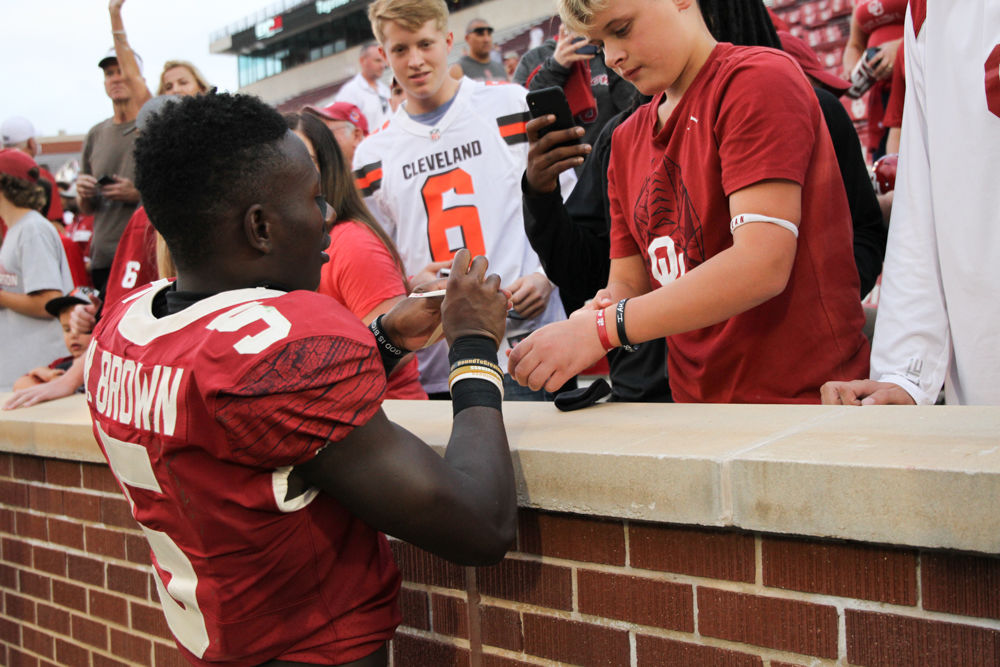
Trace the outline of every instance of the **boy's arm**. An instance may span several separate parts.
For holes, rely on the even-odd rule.
[[[70,369],[63,374],[46,383],[26,388],[15,392],[3,406],[4,411],[24,407],[29,407],[35,404],[72,395],[83,385],[83,371],[85,355],[81,355],[75,359]]]
[[[51,315],[45,310],[45,305],[49,300],[62,296],[60,290],[41,290],[26,294],[18,294],[0,290],[0,308],[7,308],[20,314],[41,319],[52,319]]]
[[[625,330],[631,343],[638,343],[712,325],[750,309],[781,293],[785,289],[795,258],[796,236],[788,229],[769,223],[752,223],[740,226],[734,232],[734,245],[664,286],[629,300],[625,320]],[[591,310],[581,310],[565,321],[548,325],[521,342],[510,354],[509,372],[520,382],[534,389],[556,390],[569,378],[591,365],[606,353],[606,345],[602,345],[595,316]],[[764,181],[735,192],[729,198],[731,215],[755,214],[782,219],[798,226],[801,214],[801,186],[787,181]],[[598,294],[597,307],[603,307],[608,339],[611,348],[622,345],[615,322],[617,300],[640,292],[639,271],[643,261],[637,255],[612,261],[612,273],[607,292]]]

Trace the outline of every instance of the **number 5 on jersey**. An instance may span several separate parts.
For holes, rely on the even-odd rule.
[[[428,177],[421,191],[427,215],[427,229],[429,245],[433,261],[443,261],[452,259],[456,251],[464,247],[468,249],[473,256],[485,255],[485,246],[479,214],[474,205],[460,205],[443,208],[444,195],[451,190],[460,195],[472,195],[474,191],[471,175],[459,167],[447,172]]]

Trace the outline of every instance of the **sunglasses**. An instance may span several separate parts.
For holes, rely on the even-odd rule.
[[[478,27],[471,30],[470,32],[474,33],[479,36],[488,35],[492,35],[495,29],[491,27]]]

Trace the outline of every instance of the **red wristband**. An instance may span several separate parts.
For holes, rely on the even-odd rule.
[[[604,309],[602,308],[596,311],[596,323],[598,336],[602,346],[606,352],[614,349],[609,337],[606,326]]]

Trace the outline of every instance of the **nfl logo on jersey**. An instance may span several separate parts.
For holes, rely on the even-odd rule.
[[[438,128],[433,128],[430,132],[430,138],[432,141],[436,141],[440,139],[441,136],[440,131]]]

